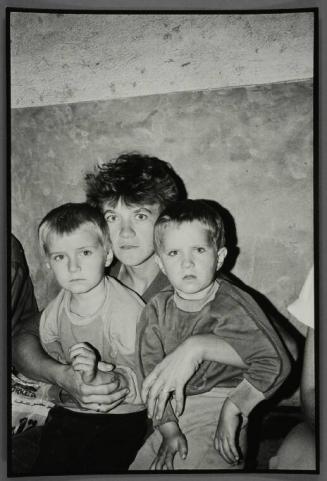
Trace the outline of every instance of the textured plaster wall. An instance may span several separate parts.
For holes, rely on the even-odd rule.
[[[263,293],[284,313],[286,305],[296,297],[312,262],[313,241],[312,236],[312,81],[300,81],[267,85],[158,95],[33,108],[16,109],[12,110],[12,229],[25,248],[40,306],[44,306],[54,294],[55,289],[50,273],[40,265],[36,234],[37,224],[50,209],[64,202],[84,200],[82,175],[96,163],[112,158],[122,151],[135,150],[158,156],[170,162],[185,181],[190,197],[203,197],[215,199],[225,206],[235,219],[241,251],[233,272],[244,281]]]
[[[232,15],[156,14],[110,15],[60,14],[13,12],[11,16],[11,91],[12,107],[26,107],[109,99],[186,91],[203,90],[234,86],[268,83],[313,78],[313,14],[309,12],[280,14]]]

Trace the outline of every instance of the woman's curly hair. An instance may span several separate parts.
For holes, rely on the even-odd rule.
[[[187,196],[184,184],[180,177],[178,176],[170,164],[158,158],[139,154],[134,152],[123,154],[108,162],[97,166],[94,172],[87,173],[85,177],[86,185],[86,194],[87,200],[91,205],[101,208],[106,201],[115,205],[120,198],[126,205],[139,204],[141,205],[158,203],[162,209],[167,206],[170,202],[185,199]]]

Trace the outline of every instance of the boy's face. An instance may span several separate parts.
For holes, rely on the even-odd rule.
[[[177,291],[183,294],[194,294],[199,293],[211,284],[215,277],[216,272],[220,267],[226,254],[226,249],[222,248],[217,253],[217,248],[210,242],[207,229],[198,221],[184,222],[178,226],[173,224],[169,226],[163,231],[163,235],[160,252],[159,264],[173,286]]]
[[[108,202],[103,204],[102,210],[108,225],[112,247],[114,254],[121,263],[128,266],[138,266],[144,263],[154,254],[153,237],[154,224],[160,212],[160,204],[144,205],[127,205],[120,200],[114,207]]]
[[[104,270],[105,266],[109,261],[110,254],[107,253],[92,225],[85,224],[70,234],[58,235],[53,233],[49,235],[48,248],[48,264],[53,271],[60,286],[70,291],[74,294],[80,294],[88,292],[100,284],[104,277]]]

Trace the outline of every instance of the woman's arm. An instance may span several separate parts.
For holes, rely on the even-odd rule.
[[[214,334],[201,334],[195,335],[187,339],[161,361],[146,378],[143,384],[142,391],[142,398],[148,400],[148,405],[152,406],[156,406],[156,413],[150,413],[158,419],[161,418],[168,398],[171,392],[175,392],[176,410],[176,415],[182,414],[184,403],[184,388],[186,383],[195,372],[203,361],[211,361],[242,368],[246,368],[247,366],[236,351],[225,341]]]
[[[314,329],[308,327],[308,330],[305,345],[303,366],[301,384],[301,398],[303,410],[307,421],[313,430],[315,427],[315,370],[314,347]]]
[[[80,373],[75,373],[70,365],[64,365],[51,358],[43,349],[41,345],[40,340],[33,328],[30,331],[26,325],[15,334],[12,340],[13,344],[13,362],[18,371],[30,378],[56,385],[65,391],[72,397],[83,407],[90,409],[99,409],[99,404],[101,404],[101,411],[106,412],[111,410],[123,401],[129,391],[125,388],[119,390],[116,376],[118,375],[111,372],[99,372],[99,384],[89,385],[83,383]],[[35,319],[30,321],[35,323]]]

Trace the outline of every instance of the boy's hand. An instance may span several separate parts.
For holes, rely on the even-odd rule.
[[[236,444],[236,436],[241,420],[240,416],[241,412],[237,406],[228,398],[227,398],[224,403],[220,416],[214,440],[214,445],[220,454],[227,463],[237,465],[240,460],[240,456],[239,449]]]
[[[163,438],[162,442],[156,457],[152,463],[150,467],[151,470],[161,470],[165,469],[172,470],[174,469],[173,463],[175,455],[178,452],[181,458],[181,459],[185,459],[188,451],[186,438],[180,430],[178,426],[175,422],[169,422],[164,424],[159,428]]]
[[[99,353],[95,350],[91,344],[87,343],[77,343],[71,347],[69,351],[73,369],[77,372],[81,372],[82,379],[86,384],[90,384],[95,379],[97,372],[99,357]]]
[[[184,386],[197,369],[201,361],[196,338],[198,336],[194,336],[187,339],[161,361],[146,378],[143,383],[142,390],[142,399],[147,405],[149,417],[159,419],[161,419],[168,399],[171,392],[175,392],[176,408],[176,415],[178,416],[182,414],[184,406]]]
[[[96,385],[103,384],[108,381],[109,376],[111,380],[112,381],[109,381],[117,384],[117,389],[121,389],[128,388],[128,383],[124,375],[116,370],[115,369],[113,365],[107,364],[108,368],[107,370],[104,370],[102,365],[105,364],[101,362],[98,365],[99,368],[101,363],[101,369],[102,370],[98,369],[95,377],[91,384]],[[109,366],[112,366],[112,368],[109,372]]]

